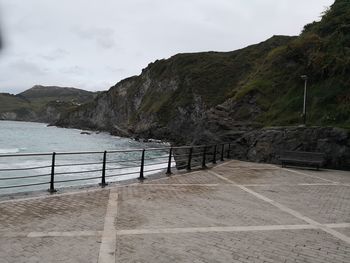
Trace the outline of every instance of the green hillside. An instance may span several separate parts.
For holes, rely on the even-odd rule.
[[[298,123],[300,117],[303,92],[303,82],[299,75],[307,74],[309,78],[309,95],[308,99],[309,111],[309,124],[320,125],[328,125],[350,127],[350,0],[337,0],[332,7],[325,12],[321,21],[306,25],[301,35],[297,38],[271,51],[257,73],[252,80],[246,83],[243,92],[258,92],[261,103],[266,107],[266,112],[260,116],[261,121],[265,124],[281,125]],[[262,86],[261,83],[270,83]]]
[[[27,99],[19,97],[18,96],[7,93],[0,93],[0,112],[11,111],[17,110],[17,109],[30,107],[30,103]]]
[[[149,65],[146,70],[150,72],[150,76],[154,82],[164,82],[164,80],[176,77],[178,87],[175,92],[172,90],[155,90],[146,94],[143,98],[143,102],[139,112],[159,112],[160,116],[162,122],[167,122],[169,118],[175,116],[174,108],[181,107],[186,107],[193,103],[194,97],[200,97],[204,107],[208,109],[223,103],[228,99],[234,97],[239,100],[246,93],[254,89],[250,80],[255,78],[269,53],[276,48],[289,42],[295,38],[286,36],[274,36],[265,42],[232,52],[211,52],[187,54],[178,54],[166,60],[157,61]],[[262,81],[257,85],[270,85]],[[134,92],[129,91],[132,97]],[[155,96],[159,99],[154,100]]]
[[[76,108],[81,104],[91,101],[95,98],[96,94],[92,92],[87,91],[74,88],[59,87],[53,86],[43,86],[37,85],[16,95],[5,93],[0,93],[0,119],[20,120],[31,121],[42,121],[46,122],[53,121],[62,113]]]
[[[325,12],[321,21],[306,25],[301,35],[297,37],[275,36],[265,42],[232,52],[223,53],[213,52],[190,54],[179,54],[167,60],[163,60],[150,64],[148,68],[152,79],[161,81],[175,75],[178,81],[178,88],[175,92],[153,91],[145,95],[139,112],[150,111],[159,112],[161,120],[166,122],[171,117],[175,115],[174,108],[193,103],[194,98],[199,96],[207,108],[213,107],[229,100],[233,103],[243,102],[236,110],[241,112],[240,120],[253,119],[264,126],[277,125],[292,125],[301,123],[304,81],[299,76],[308,74],[308,124],[310,125],[350,127],[350,0],[337,0],[332,7]],[[251,105],[243,100],[249,97],[261,110],[257,117],[249,115]],[[154,97],[158,98],[155,102]]]
[[[23,97],[35,103],[40,103],[40,104],[58,100],[67,102],[72,101],[79,103],[81,103],[92,100],[94,98],[94,94],[91,92],[79,89],[67,87],[47,86],[37,85],[23,92],[18,94],[18,96]]]

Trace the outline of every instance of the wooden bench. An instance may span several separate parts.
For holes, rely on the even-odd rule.
[[[280,153],[279,158],[282,164],[282,167],[285,167],[287,164],[297,166],[301,166],[316,167],[318,171],[320,167],[324,164],[325,160],[325,153],[313,152],[291,151],[284,151]]]

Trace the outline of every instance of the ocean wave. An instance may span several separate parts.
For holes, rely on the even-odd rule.
[[[19,148],[9,148],[1,149],[0,147],[0,154],[5,154],[16,153],[20,152],[21,149]]]

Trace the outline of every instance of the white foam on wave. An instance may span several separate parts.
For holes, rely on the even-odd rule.
[[[16,153],[20,152],[20,148],[9,148],[5,149],[7,148],[1,149],[0,147],[0,154],[5,154]]]
[[[7,154],[18,153],[26,150],[28,148],[22,147],[20,148],[0,148],[0,154]]]

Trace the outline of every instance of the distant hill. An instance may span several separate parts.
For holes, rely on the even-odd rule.
[[[16,95],[5,93],[0,93],[0,119],[7,120],[37,121],[42,122],[51,122],[57,120],[63,112],[72,110],[82,104],[91,101],[95,98],[96,93],[69,87],[45,86],[37,85]]]
[[[83,103],[90,100],[94,99],[94,93],[85,90],[69,87],[46,86],[36,85],[31,88],[23,92],[18,94],[17,96],[25,98],[33,102],[36,101],[52,101],[56,100],[65,101],[74,101],[78,103]]]
[[[18,109],[22,107],[29,107],[30,105],[30,101],[23,97],[22,97],[7,93],[0,93],[0,112],[8,111],[12,111]]]
[[[212,141],[213,139],[224,140],[231,140],[248,130],[264,127],[298,125],[302,123],[303,87],[304,83],[300,76],[305,74],[309,76],[308,87],[309,93],[307,123],[311,125],[326,126],[350,127],[350,0],[338,0],[324,13],[321,21],[308,24],[299,36],[275,36],[261,43],[231,52],[208,52],[185,54],[178,54],[168,59],[158,60],[150,64],[143,70],[141,75],[128,78],[119,82],[107,92],[99,95],[93,102],[83,105],[63,116],[56,124],[63,126],[107,130],[120,135],[149,137],[182,143]]]

